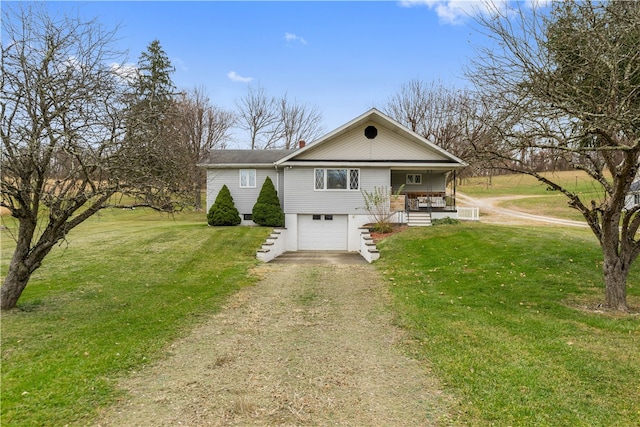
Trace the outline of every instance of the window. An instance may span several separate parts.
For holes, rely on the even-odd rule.
[[[417,185],[422,184],[422,174],[407,174],[406,177],[406,184],[409,185]]]
[[[369,127],[365,128],[364,133],[365,137],[369,139],[375,139],[375,136],[376,138],[378,132],[376,127],[374,126],[367,126]]]
[[[315,169],[314,182],[314,188],[317,190],[359,190],[359,169]]]
[[[315,172],[315,187],[313,187],[317,190],[324,189],[325,187],[325,170],[323,169],[316,169]]]
[[[240,169],[240,188],[256,188],[256,169]]]
[[[333,215],[325,215],[324,218],[327,221],[332,221],[333,219]]]
[[[243,214],[243,219],[246,220],[252,220],[252,214]]]
[[[321,220],[321,215],[315,214],[312,216],[313,221],[314,220]]]

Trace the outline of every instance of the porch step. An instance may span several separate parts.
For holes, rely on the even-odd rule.
[[[426,212],[410,212],[408,216],[408,226],[430,226],[432,225],[431,221],[431,217],[430,213]]]

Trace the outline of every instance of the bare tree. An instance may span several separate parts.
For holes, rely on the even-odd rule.
[[[278,101],[281,125],[280,126],[281,134],[279,140],[279,146],[285,149],[298,148],[300,140],[307,141],[311,141],[321,136],[323,129],[321,125],[322,120],[322,116],[316,107],[306,104],[302,104],[295,101],[289,101],[286,95]]]
[[[436,85],[431,83],[431,87],[421,80],[414,79],[407,83],[402,85],[398,91],[389,98],[381,109],[386,114],[415,132],[427,138],[432,134],[429,122],[431,120],[429,112],[431,98],[433,97],[431,89]]]
[[[126,101],[131,94],[130,80],[122,77],[123,66],[115,66],[125,57],[113,48],[115,31],[106,31],[94,21],[84,22],[76,18],[50,16],[41,5],[28,5],[15,8],[4,8],[0,107],[3,113],[0,131],[2,146],[1,207],[8,209],[17,222],[17,230],[10,226],[7,231],[17,242],[1,291],[0,307],[4,310],[15,307],[31,276],[56,244],[65,239],[71,230],[103,208],[110,205],[114,195],[126,195],[137,204],[170,211],[176,207],[166,192],[153,193],[163,197],[144,197],[145,189],[139,187],[137,159],[127,156],[137,147],[128,147],[125,135]]]
[[[239,127],[250,135],[251,149],[296,148],[300,140],[310,141],[320,136],[323,130],[322,125],[322,116],[316,107],[295,101],[290,101],[286,95],[279,99],[268,96],[265,90],[261,87],[250,86],[246,96],[237,103],[238,111],[237,115]]]
[[[487,110],[493,111],[491,120],[485,121],[495,135],[491,143],[478,148],[478,152],[498,168],[528,174],[565,195],[570,206],[580,211],[602,247],[606,308],[627,311],[626,284],[630,267],[640,253],[640,205],[625,211],[625,197],[640,168],[640,52],[637,45],[640,38],[640,2],[611,2],[569,1],[554,3],[548,8],[506,10],[494,9],[495,16],[479,18],[480,29],[490,40],[486,47],[480,49],[469,75],[484,97]],[[585,196],[539,172],[530,160],[533,155],[550,164],[564,164],[587,173],[601,190],[602,197]]]
[[[482,105],[467,90],[449,88],[438,82],[428,83],[415,79],[401,86],[397,93],[393,94],[381,108],[383,112],[408,128],[453,154],[468,161],[473,164],[473,168],[467,168],[469,173],[481,166],[475,160],[473,146],[469,141],[474,140],[478,143],[480,139],[486,137],[485,127],[482,121],[476,119],[482,115]],[[465,171],[457,173],[461,176]]]
[[[452,145],[461,139],[462,131],[464,123],[460,118],[462,107],[467,96],[464,91],[447,88],[440,83],[434,82],[428,84],[420,80],[415,79],[401,86],[398,92],[390,97],[383,108],[383,112],[414,131],[445,149],[450,150]]]
[[[246,96],[237,103],[238,113],[238,124],[241,129],[246,131],[249,135],[251,149],[264,148],[272,148],[279,138],[281,132],[280,125],[280,119],[275,99],[267,95],[265,90],[260,86],[249,86]]]
[[[235,122],[236,118],[233,113],[212,105],[209,98],[206,94],[204,88],[200,87],[191,90],[183,94],[176,106],[178,110],[178,126],[180,130],[181,140],[187,155],[187,160],[184,172],[189,182],[193,184],[194,200],[194,206],[198,209],[202,208],[201,194],[205,184],[206,175],[204,170],[196,166],[208,150],[226,148],[226,143],[230,138],[230,131]]]

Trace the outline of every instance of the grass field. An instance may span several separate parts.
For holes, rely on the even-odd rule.
[[[392,236],[380,244],[382,257],[375,265],[384,275],[392,292],[398,321],[412,338],[406,349],[430,368],[457,403],[450,416],[452,425],[545,426],[640,426],[640,316],[606,313],[593,310],[603,297],[600,250],[589,230],[485,225],[479,223],[412,229]],[[98,410],[118,398],[114,381],[168,354],[172,341],[219,308],[229,294],[256,281],[248,272],[255,263],[255,251],[271,229],[253,227],[207,228],[204,214],[191,213],[168,217],[154,212],[117,210],[103,213],[73,231],[67,243],[56,248],[36,273],[14,312],[2,313],[2,403],[0,425],[89,425]],[[636,263],[629,279],[629,304],[640,309],[640,263]],[[13,245],[3,233],[0,266],[6,272]],[[519,193],[505,182],[495,195]],[[542,188],[528,194],[547,197]]]
[[[136,211],[109,211],[89,220],[71,233],[68,243],[56,248],[36,272],[19,302],[17,310],[2,314],[2,403],[0,425],[24,426],[85,425],[98,408],[109,404],[115,397],[114,379],[164,356],[170,342],[204,316],[216,311],[228,295],[256,280],[246,274],[255,261],[255,250],[268,234],[269,229],[252,227],[218,228],[207,227],[204,214],[181,214],[171,218],[154,212]],[[2,235],[2,270],[6,271],[12,249],[11,240]]]
[[[386,277],[394,295],[400,324],[409,331],[413,341],[409,351],[429,365],[459,402],[458,412],[452,415],[452,423],[465,425],[536,426],[640,426],[640,316],[606,313],[593,310],[603,298],[600,251],[593,237],[585,230],[497,226],[466,224],[407,230],[380,243],[381,257],[377,265]],[[629,303],[640,309],[640,264],[636,264],[629,279]]]

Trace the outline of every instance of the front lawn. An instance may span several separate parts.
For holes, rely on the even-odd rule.
[[[382,271],[392,291],[399,320],[413,338],[407,349],[434,371],[446,390],[460,403],[451,415],[452,425],[640,426],[640,316],[594,312],[604,293],[601,287],[601,255],[594,238],[587,230],[535,227],[504,227],[479,224],[462,224],[409,229],[388,238],[379,245],[383,257],[374,265]],[[2,425],[88,425],[97,411],[117,399],[115,380],[166,355],[174,339],[217,310],[229,294],[257,280],[247,273],[255,263],[255,251],[271,229],[253,227],[207,228],[203,214],[182,214],[172,218],[144,211],[110,211],[92,219],[70,234],[68,244],[57,247],[34,277],[15,311],[2,314]],[[636,264],[629,281],[629,304],[640,309],[640,264]],[[5,272],[12,249],[11,240],[3,235],[1,266]]]
[[[228,295],[257,280],[248,275],[248,269],[255,264],[255,251],[271,229],[252,227],[215,228],[206,226],[205,214],[188,213],[170,217],[153,212],[136,211],[109,211],[92,218],[71,233],[68,243],[56,248],[33,277],[14,311],[2,314],[2,392],[1,425],[29,426],[42,425],[85,425],[99,408],[109,404],[115,397],[115,379],[163,356],[170,342],[205,316],[216,311]],[[12,240],[5,233],[2,237],[2,271],[6,271],[13,248]]]
[[[460,404],[452,420],[461,425],[539,426],[638,426],[640,420],[640,316],[597,311],[597,303],[604,298],[601,275],[601,254],[594,237],[587,230],[535,227],[506,227],[477,224],[409,229],[380,243],[381,258],[376,265],[383,273],[393,293],[399,323],[409,331],[412,341],[409,351],[429,365]],[[640,306],[640,262],[635,265],[629,280],[629,303],[637,310]]]

